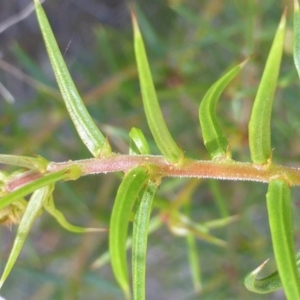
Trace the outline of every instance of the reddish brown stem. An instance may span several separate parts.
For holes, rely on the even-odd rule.
[[[126,172],[131,169],[137,166],[145,165],[149,165],[154,175],[165,177],[189,177],[208,178],[228,180],[239,180],[264,182],[266,183],[275,178],[281,178],[287,181],[291,186],[300,185],[300,169],[271,164],[267,165],[257,165],[249,163],[236,162],[231,160],[199,161],[200,160],[185,159],[179,164],[170,163],[163,156],[152,156],[140,155],[136,156],[115,154],[109,157],[96,159],[97,158],[59,163],[50,163],[47,169],[48,172],[56,171],[76,165],[82,170],[82,175],[96,174],[103,173],[122,171]]]

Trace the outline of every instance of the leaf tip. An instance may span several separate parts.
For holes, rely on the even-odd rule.
[[[111,156],[113,154],[111,146],[109,142],[109,139],[107,135],[105,139],[105,140],[102,146],[98,149],[97,150],[95,154],[95,157],[100,158]]]
[[[33,0],[36,6],[39,6],[37,5],[41,6],[41,4],[40,0]]]
[[[269,260],[270,259],[267,259],[259,266],[245,277],[244,282],[245,287],[250,291],[254,292],[258,292],[256,285],[256,278],[258,274],[264,267]]]
[[[256,277],[260,271],[264,268],[264,266],[268,263],[269,259],[266,260],[259,266],[253,271],[249,274],[256,276],[254,277]]]
[[[281,19],[279,25],[279,29],[284,30],[285,28],[286,22],[287,8],[286,6],[281,17]],[[298,1],[296,0],[295,0],[296,2]]]
[[[242,69],[248,62],[253,56],[254,55],[250,55],[250,56],[243,60],[240,64],[240,68]]]
[[[130,7],[131,18],[135,34],[139,34],[139,28],[137,18],[136,12],[133,4],[131,2]]]

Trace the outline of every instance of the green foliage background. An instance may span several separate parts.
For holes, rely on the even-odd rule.
[[[284,6],[291,3],[268,0],[262,2],[249,0],[235,1],[189,1],[140,1],[138,14],[159,99],[169,128],[179,145],[186,151],[186,155],[194,158],[209,159],[200,134],[198,116],[198,106],[203,96],[212,83],[218,79],[223,72],[250,55],[254,56],[220,99],[218,115],[222,117],[222,123],[230,142],[234,154],[233,158],[242,161],[250,161],[247,136],[250,111],[269,49]],[[240,215],[239,221],[212,233],[228,242],[228,247],[224,249],[199,240],[198,245],[202,273],[203,289],[201,297],[194,293],[187,255],[186,239],[172,235],[165,226],[150,236],[148,244],[147,289],[148,299],[263,299],[284,299],[280,291],[270,295],[254,295],[246,290],[243,285],[244,276],[267,258],[273,256],[268,225],[265,198],[267,186],[259,183],[225,182],[201,180],[190,205],[193,221],[204,222],[221,217],[215,199],[224,199],[231,215]],[[8,299],[100,299],[122,299],[122,295],[112,275],[109,264],[97,270],[91,269],[91,264],[103,253],[107,251],[108,235],[104,233],[77,235],[66,232],[45,215],[36,223],[27,240],[21,256],[0,293]],[[132,42],[132,28],[129,24],[120,30],[96,25],[88,34],[93,36],[94,42],[76,49],[76,55],[66,55],[66,60],[80,92],[90,112],[103,132],[107,133],[115,152],[128,153],[128,133],[132,126],[143,128],[154,153],[158,153],[151,139],[142,108]],[[25,90],[24,97],[18,96],[14,105],[0,99],[0,153],[32,155],[36,153],[55,161],[71,159],[88,158],[89,154],[79,139],[71,123],[61,100],[47,60],[33,56],[18,45],[18,39],[11,46],[11,54],[17,67],[39,82],[51,87],[51,92],[47,92],[35,83],[32,87],[8,75],[4,70],[0,71],[1,81],[13,81],[16,86]],[[272,125],[273,161],[298,167],[300,155],[299,96],[299,80],[292,62],[291,13],[290,9],[285,50],[273,112]],[[58,184],[56,191],[56,204],[72,223],[85,226],[107,226],[116,192],[122,174],[111,174],[85,177],[78,181]],[[157,195],[171,202],[187,183],[187,179],[165,179]],[[10,229],[1,227],[0,238],[0,251],[2,267],[8,255],[16,230],[15,225]],[[299,213],[299,189],[293,189],[295,228],[300,228]],[[276,267],[272,259],[266,268],[266,273],[273,271]],[[296,230],[296,243],[300,247],[300,231]],[[72,37],[66,36],[65,48]]]

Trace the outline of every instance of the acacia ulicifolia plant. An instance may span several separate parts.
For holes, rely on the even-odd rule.
[[[22,167],[20,172],[9,175],[1,173],[1,193],[0,206],[2,223],[20,223],[15,241],[0,281],[1,287],[11,271],[32,225],[43,208],[53,215],[64,228],[76,232],[96,231],[101,229],[77,227],[68,223],[60,211],[56,210],[53,200],[54,184],[59,181],[76,180],[83,176],[94,174],[123,171],[124,177],[118,189],[111,217],[109,232],[109,249],[112,268],[116,279],[123,291],[126,299],[134,298],[140,300],[145,298],[145,277],[147,238],[149,231],[159,226],[156,218],[150,220],[153,199],[163,177],[211,178],[226,180],[242,180],[262,182],[269,185],[267,196],[267,206],[274,253],[278,271],[263,279],[255,278],[265,263],[246,277],[245,282],[246,288],[256,293],[268,293],[282,286],[288,300],[300,299],[300,252],[295,255],[292,229],[290,187],[300,185],[300,169],[273,164],[272,157],[270,122],[272,106],[281,62],[286,20],[286,12],[284,12],[272,44],[256,96],[249,124],[249,142],[252,162],[237,162],[232,159],[229,144],[216,117],[216,106],[219,98],[224,89],[246,64],[247,60],[227,72],[209,89],[200,105],[199,116],[204,143],[211,156],[210,161],[196,160],[185,157],[184,150],[179,147],[169,131],[159,105],[134,7],[131,7],[134,37],[134,47],[146,120],[161,155],[152,155],[146,139],[141,130],[133,127],[129,134],[130,139],[129,154],[121,154],[113,152],[107,138],[100,132],[88,112],[74,84],[58,47],[44,11],[39,0],[34,0],[38,20],[53,70],[68,112],[81,139],[94,158],[62,162],[51,162],[41,157],[29,157],[0,154],[0,163]],[[296,68],[300,76],[300,17],[298,1],[294,1],[294,59]],[[129,281],[126,254],[129,234],[127,228],[134,213],[132,241],[132,271],[133,279],[132,288]],[[175,208],[172,213],[175,229],[189,231],[186,220]],[[203,231],[201,237],[215,244],[222,245],[222,241]],[[23,198],[32,193],[29,202]],[[190,184],[190,191],[194,189],[194,184]]]

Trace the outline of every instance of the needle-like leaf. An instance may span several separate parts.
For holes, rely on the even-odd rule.
[[[158,186],[155,182],[149,180],[145,187],[142,197],[138,204],[138,208],[135,213],[134,218],[132,242],[133,240],[132,253],[132,266],[133,288],[133,295],[135,300],[144,300],[146,292],[145,289],[146,261],[147,253],[147,245],[149,226],[150,215],[152,210],[152,202]],[[133,127],[130,132],[131,143],[130,146],[131,154],[141,154],[146,155],[151,153],[147,142],[141,130]]]
[[[36,190],[55,182],[61,180],[65,179],[68,175],[68,170],[61,170],[56,172],[55,172],[45,175],[42,177],[32,181],[29,183],[17,189],[2,197],[0,203],[0,209],[1,209],[7,206],[13,202],[24,197],[28,195]]]
[[[126,248],[126,242],[128,234],[128,227],[132,211],[133,205],[137,198],[141,190],[145,185],[149,179],[150,175],[148,173],[146,168],[138,167],[126,174],[122,182],[119,187],[111,216],[109,242],[109,247],[113,272],[127,299],[130,299],[130,290],[127,271]]]
[[[139,76],[141,90],[144,108],[148,124],[157,146],[163,155],[169,160],[177,163],[183,155],[182,150],[177,146],[168,129],[161,111],[158,101],[149,65],[143,40],[133,7],[131,11],[132,17],[134,36],[134,45],[135,53]]]
[[[143,133],[139,128],[135,128],[133,127],[130,132],[129,135],[131,140],[130,141],[130,154],[143,154],[145,155],[150,154],[150,149],[146,139]]]
[[[248,290],[257,293],[263,294],[271,292],[281,287],[282,286],[280,278],[278,272],[275,272],[266,277],[261,279],[257,279],[257,277],[258,273],[262,270],[268,261],[267,259],[265,262],[264,262],[257,268],[246,276],[244,282],[245,285]]]
[[[294,35],[293,40],[294,38],[293,45],[293,51],[294,63],[299,76],[300,78],[300,18],[299,5],[298,0],[294,0],[294,15],[293,30]]]
[[[286,181],[279,179],[275,179],[269,183],[267,198],[267,205],[272,241],[277,267],[287,299],[290,300],[300,299],[300,285],[297,272],[294,247],[291,205],[290,189]]]
[[[179,212],[173,212],[169,224],[168,222],[169,228],[175,235],[183,236],[187,236],[189,234],[193,234],[195,237],[208,242],[215,245],[219,246],[224,247],[226,246],[226,242],[210,234],[208,228],[200,224],[198,224],[189,219],[187,216]]]
[[[40,171],[45,171],[49,162],[47,160],[40,156],[36,157],[20,156],[14,155],[0,154],[0,163],[5,164],[17,166],[30,169],[36,169]]]
[[[107,231],[107,229],[95,228],[86,228],[73,225],[68,222],[62,213],[62,212],[56,209],[53,199],[52,195],[51,197],[50,197],[44,201],[43,206],[45,210],[53,216],[62,227],[69,231],[76,233],[96,232],[103,231]]]
[[[145,286],[146,264],[148,232],[150,216],[152,209],[152,205],[153,199],[157,189],[157,185],[155,182],[149,181],[142,196],[137,210],[134,217],[133,234],[132,257],[132,265],[133,287],[133,295],[135,300],[141,300],[145,299],[145,293],[146,295]]]
[[[272,292],[282,287],[282,284],[278,271],[274,272],[266,277],[258,279],[257,280],[257,276],[259,273],[264,267],[268,261],[267,259],[264,263],[263,263],[256,269],[246,276],[244,283],[247,289],[253,292],[263,294]],[[299,281],[300,279],[300,251],[299,251],[296,256],[296,262]]]
[[[218,122],[216,114],[216,106],[220,96],[223,91],[237,74],[239,73],[242,68],[246,63],[248,59],[242,63],[235,67],[230,70],[217,81],[211,87],[207,92],[201,102],[199,109],[199,118],[201,126],[204,143],[206,147],[212,158],[223,157],[230,157],[228,146],[228,142]]]
[[[108,251],[104,253],[98,258],[94,261],[91,267],[92,269],[96,269],[100,268],[106,264],[110,261],[110,255],[109,251]],[[148,234],[150,234],[154,232],[160,228],[163,224],[161,219],[160,216],[155,216],[150,220],[148,230]],[[132,243],[132,239],[130,236],[128,239],[127,237],[126,248],[127,249],[129,249],[131,247]]]
[[[85,106],[72,79],[59,48],[45,13],[39,0],[34,0],[35,4],[37,17],[44,40],[50,61],[60,90],[71,118],[82,141],[93,155],[95,158],[110,153],[111,151],[110,147],[104,135],[100,131],[92,119]]]
[[[31,228],[34,221],[38,215],[42,207],[44,200],[50,196],[53,190],[53,185],[49,185],[36,190],[32,195],[30,199],[25,212],[20,223],[14,243],[0,281],[0,287],[1,287],[11,271],[15,263],[24,244],[26,238]]]
[[[199,293],[202,289],[201,266],[199,256],[199,252],[197,247],[197,243],[195,235],[191,233],[188,233],[186,237],[187,248],[188,252],[189,265],[192,279],[195,293]],[[189,200],[184,206],[184,210],[187,215],[191,215],[191,204]],[[191,193],[193,190],[192,188]]]
[[[263,73],[256,96],[253,107],[249,124],[249,142],[252,161],[257,164],[266,164],[270,160],[272,155],[270,125],[272,106],[277,83],[283,48],[285,30],[286,20],[286,10],[282,17],[273,42]]]

